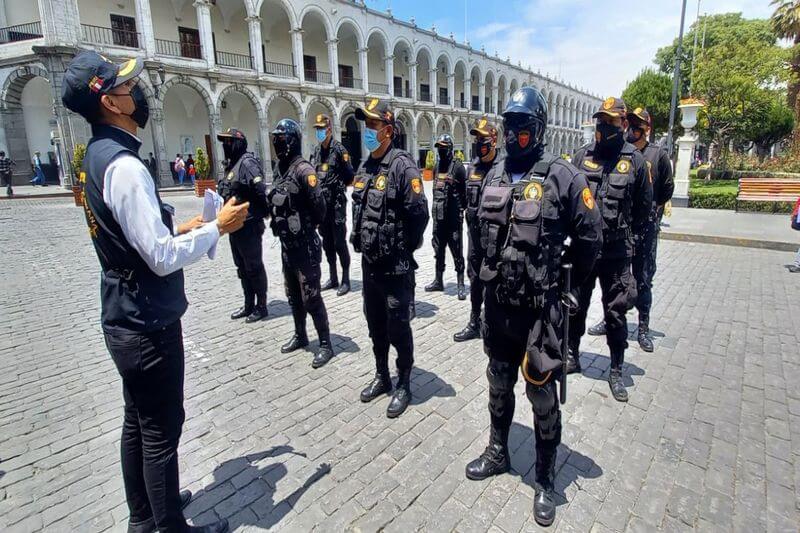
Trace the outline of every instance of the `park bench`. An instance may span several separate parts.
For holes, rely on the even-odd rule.
[[[784,179],[750,178],[744,177],[739,179],[738,184],[738,191],[735,206],[736,211],[738,211],[739,202],[752,202],[756,201],[765,202],[795,202],[800,196],[800,179]]]

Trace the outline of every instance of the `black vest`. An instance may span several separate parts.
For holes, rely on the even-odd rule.
[[[544,304],[546,293],[558,284],[560,273],[559,269],[563,247],[567,232],[558,215],[558,206],[554,204],[554,193],[549,190],[548,176],[550,167],[557,158],[547,153],[518,183],[511,183],[511,178],[501,169],[486,183],[483,193],[479,213],[481,224],[481,243],[486,252],[480,275],[481,280],[487,283],[487,290],[494,290],[499,303],[529,309],[541,308]]]
[[[279,168],[272,188],[268,194],[268,199],[271,210],[271,220],[270,225],[275,236],[279,238],[284,250],[290,251],[304,249],[311,247],[316,249],[319,240],[314,221],[311,216],[311,208],[307,203],[301,193],[303,176],[302,170],[313,172],[309,163],[298,155],[287,169],[285,173],[281,173]]]
[[[604,246],[619,241],[631,241],[632,237],[630,223],[632,219],[633,197],[633,187],[635,179],[632,155],[624,152],[619,155],[618,161],[601,161],[595,162],[588,154],[578,165],[588,178],[590,188],[601,211],[603,223],[603,232]]]
[[[442,220],[453,214],[459,210],[459,197],[454,180],[455,170],[457,160],[454,158],[451,162],[446,172],[438,172],[438,167],[433,182],[433,192],[432,215],[434,221]]]
[[[478,158],[476,158],[470,168],[471,171],[467,178],[466,189],[467,204],[465,211],[466,219],[469,226],[476,228],[480,226],[478,214],[481,199],[481,195],[484,185],[484,179],[487,173],[498,159],[497,157],[489,163],[484,163]]]
[[[162,278],[154,273],[128,241],[103,199],[104,177],[108,165],[120,155],[129,154],[139,159],[138,152],[140,144],[134,137],[119,129],[103,125],[94,125],[92,138],[89,142],[83,164],[85,175],[83,203],[90,234],[102,268],[101,283],[102,326],[105,332],[145,332],[161,329],[180,319],[187,307],[184,289],[184,279],[182,269]],[[169,210],[162,202],[156,190],[163,223],[173,232],[172,216]],[[114,179],[130,179],[124,175]]]

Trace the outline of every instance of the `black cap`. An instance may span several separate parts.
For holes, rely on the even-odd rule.
[[[219,141],[223,141],[227,139],[246,139],[245,134],[239,130],[235,128],[228,128],[226,131],[218,134],[217,138]]]
[[[85,51],[75,56],[68,66],[63,78],[62,101],[67,108],[87,118],[92,117],[97,111],[101,95],[108,93],[112,89],[138,76],[143,68],[143,61],[138,58],[129,59],[121,64],[117,64],[94,51]]]
[[[597,111],[592,116],[594,119],[603,114],[616,118],[626,118],[627,110],[626,104],[621,98],[613,97],[608,97],[603,102]]]
[[[630,121],[643,123],[649,126],[651,125],[651,118],[649,112],[645,109],[640,107],[636,107],[632,112],[628,112],[627,115],[628,120]]]
[[[388,124],[394,124],[395,116],[389,102],[377,98],[373,98],[368,101],[366,106],[362,108],[357,108],[355,112],[355,117],[359,120],[364,121],[368,118],[380,120]]]

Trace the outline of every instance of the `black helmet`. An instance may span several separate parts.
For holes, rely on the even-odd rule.
[[[454,146],[453,138],[447,133],[440,135],[434,145],[439,150],[441,159],[451,160],[453,156]]]
[[[507,152],[511,157],[528,155],[541,149],[547,122],[548,109],[546,101],[540,92],[535,88],[526,86],[521,88],[514,93],[508,103],[503,113]],[[521,132],[526,132],[527,139],[521,135],[517,135]]]
[[[271,133],[272,137],[272,142],[276,156],[280,159],[286,159],[300,153],[301,150],[302,136],[299,124],[295,121],[291,119],[283,119],[278,122],[275,128]]]

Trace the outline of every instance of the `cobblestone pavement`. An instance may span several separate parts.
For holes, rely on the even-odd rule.
[[[311,370],[311,351],[280,355],[278,347],[293,331],[279,272],[278,249],[270,236],[265,247],[270,280],[270,319],[254,326],[228,320],[228,313],[240,304],[240,291],[225,238],[216,261],[204,261],[187,269],[187,291],[191,304],[185,319],[187,417],[180,449],[182,484],[196,493],[186,512],[197,523],[226,516],[237,531],[270,528],[287,531],[532,531],[533,419],[521,385],[511,440],[513,472],[482,483],[465,480],[464,465],[484,448],[488,435],[486,360],[479,341],[456,345],[450,337],[468,320],[468,305],[455,299],[455,274],[446,272],[447,292],[430,295],[421,291],[433,272],[430,244],[419,253],[418,318],[413,322],[417,363],[413,376],[414,405],[395,422],[384,417],[388,398],[361,405],[357,394],[373,373],[373,361],[361,306],[360,281],[345,298],[324,293],[338,356],[322,370]],[[632,399],[627,405],[612,401],[605,381],[609,360],[603,339],[589,338],[583,343],[584,376],[571,376],[556,481],[560,504],[553,531],[797,531],[800,520],[800,323],[800,277],[784,270],[792,253],[662,241],[654,304],[655,353],[645,355],[633,341],[625,366]],[[66,200],[21,200],[0,205],[0,531],[124,531],[127,517],[118,460],[122,406],[120,382],[99,330],[98,268],[79,209]],[[198,199],[170,198],[183,221],[200,208]],[[599,317],[599,301],[594,301],[589,321]],[[354,279],[361,277],[357,259]]]

